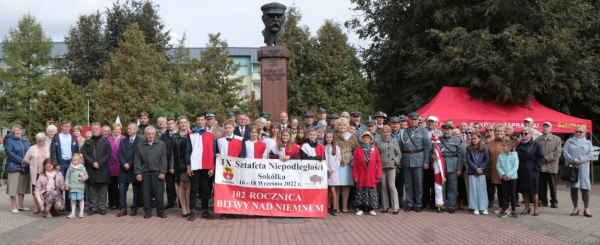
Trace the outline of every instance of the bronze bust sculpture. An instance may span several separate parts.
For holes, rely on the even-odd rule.
[[[282,4],[273,2],[273,3],[266,4],[261,7],[263,13],[262,18],[265,28],[262,32],[264,37],[264,41],[267,46],[281,46],[281,42],[284,35],[284,25],[286,18],[285,14],[286,6]]]

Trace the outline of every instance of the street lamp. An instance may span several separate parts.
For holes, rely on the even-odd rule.
[[[91,88],[87,88],[85,91],[85,95],[87,98],[87,105],[88,111],[87,115],[88,121],[88,128],[90,124],[90,113],[89,100],[91,96],[92,89]]]

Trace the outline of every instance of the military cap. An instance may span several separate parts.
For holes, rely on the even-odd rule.
[[[439,119],[435,116],[431,115],[429,116],[428,116],[426,120],[428,121],[433,120],[431,121],[439,122]]]
[[[138,116],[138,118],[145,117],[149,117],[149,114],[146,112],[141,112]]]
[[[235,116],[235,113],[233,112],[227,112],[226,115],[226,117],[230,117]]]
[[[323,126],[319,124],[317,124],[317,125],[312,127],[313,129],[318,130],[319,129],[323,129]]]
[[[361,116],[362,113],[358,111],[353,111],[349,114],[352,116]]]
[[[444,124],[440,127],[443,129],[453,129],[453,126],[448,124]]]
[[[419,117],[420,117],[419,113],[415,112],[411,112],[413,113],[408,114],[408,118]]]
[[[366,123],[366,125],[373,124],[375,125],[377,122],[374,120],[367,120]]]
[[[331,114],[330,117],[330,119],[339,119],[339,115],[335,114]]]
[[[261,11],[266,14],[285,14],[285,10],[288,8],[285,5],[278,3],[273,2],[273,3],[266,4],[261,7]]]
[[[387,114],[381,111],[379,111],[374,115],[375,119],[377,117],[382,117],[387,118]]]
[[[305,113],[304,116],[304,118],[313,117],[314,119],[314,115],[311,113]]]
[[[400,119],[401,123],[403,120],[404,122],[408,121],[408,118],[406,116],[402,115],[401,115],[399,119]]]
[[[322,113],[326,113],[327,112],[326,109],[322,108],[319,108],[317,111],[318,114]]]
[[[270,114],[268,113],[264,113],[260,114],[260,117],[267,119],[271,118],[270,117]]]
[[[207,112],[206,115],[207,120],[208,119],[216,117],[214,116],[216,115],[212,112]]]
[[[390,117],[389,122],[398,123],[402,120],[398,117],[395,117],[395,116],[391,118]]]

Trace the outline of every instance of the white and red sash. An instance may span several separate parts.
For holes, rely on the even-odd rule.
[[[443,205],[444,200],[443,196],[442,185],[446,180],[445,175],[445,171],[441,151],[437,144],[433,144],[434,148],[434,152],[439,160],[433,162],[433,166],[435,179],[435,183],[434,187],[435,193],[435,202],[437,207],[442,207]]]
[[[192,148],[192,152],[190,158],[191,170],[208,169],[214,169],[214,137],[213,133],[206,131],[202,136],[198,133],[190,133],[188,136],[190,140]]]
[[[313,148],[308,143],[304,143],[301,148],[302,151],[309,156],[321,156],[323,160],[324,158],[325,160],[325,146],[321,144],[317,143],[317,146]]]
[[[247,140],[245,143],[246,158],[255,159],[268,159],[268,155],[267,148],[265,143],[260,141],[254,142]]]
[[[217,153],[218,153],[224,156],[237,157],[239,157],[242,149],[243,139],[241,136],[233,135],[233,139],[229,142],[226,138],[226,136],[222,136],[217,139]]]

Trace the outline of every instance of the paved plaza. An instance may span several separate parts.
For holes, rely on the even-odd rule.
[[[572,206],[568,189],[564,188],[564,183],[559,186],[559,209],[541,208],[541,216],[522,215],[517,219],[511,217],[500,218],[493,214],[476,216],[466,211],[459,211],[454,214],[445,213],[439,214],[431,209],[426,209],[421,213],[401,211],[398,215],[377,212],[377,216],[357,216],[352,213],[341,214],[336,217],[301,219],[272,219],[264,217],[240,216],[226,221],[197,219],[191,223],[181,216],[180,209],[169,209],[166,213],[169,218],[163,219],[154,216],[150,219],[144,219],[142,215],[116,218],[117,210],[107,212],[107,216],[95,215],[72,219],[66,218],[67,213],[54,218],[47,219],[28,211],[17,214],[10,213],[10,200],[6,194],[6,186],[2,180],[0,204],[0,244],[180,244],[457,244],[600,244],[600,186],[596,185],[592,188],[590,205],[594,219],[581,216],[571,217]],[[32,198],[29,194],[26,198],[26,206],[32,209],[33,203]],[[523,211],[523,206],[518,211]]]

